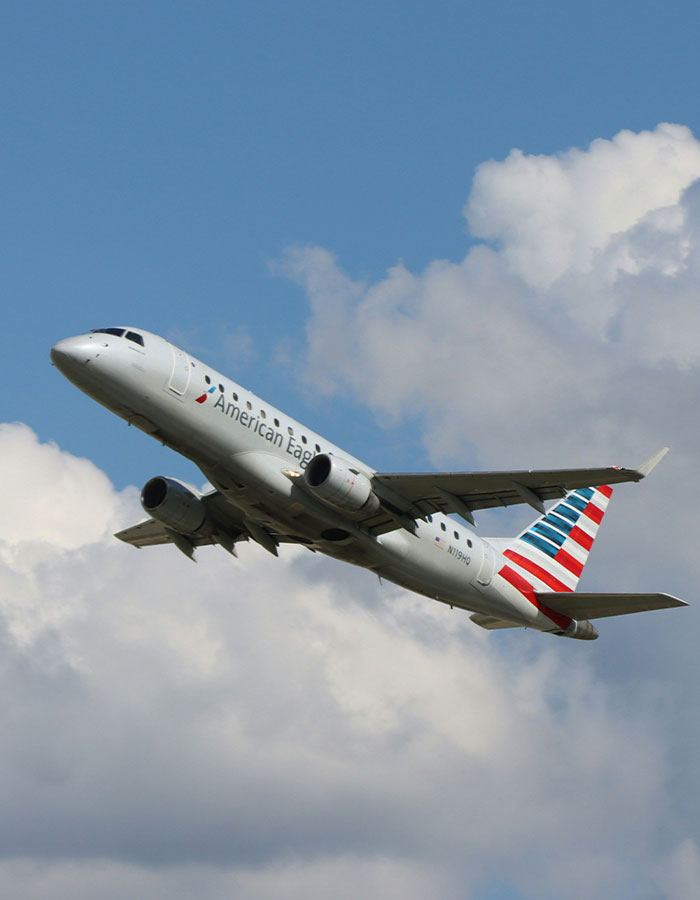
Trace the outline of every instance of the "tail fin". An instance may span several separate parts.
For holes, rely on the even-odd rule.
[[[575,590],[612,494],[612,488],[608,486],[578,488],[570,492],[554,507],[536,520],[510,543],[502,552],[522,573],[533,586],[535,591],[568,592]]]

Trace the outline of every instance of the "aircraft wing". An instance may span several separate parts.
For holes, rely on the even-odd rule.
[[[397,509],[406,516],[417,518],[433,512],[456,513],[473,522],[472,514],[474,510],[528,503],[540,512],[544,512],[543,501],[559,499],[569,491],[577,488],[637,481],[645,477],[667,452],[665,448],[636,469],[611,467],[552,470],[533,470],[502,472],[456,473],[377,473],[372,480],[373,488],[385,505]],[[378,521],[366,524],[377,533],[397,527],[395,523],[388,528]]]
[[[116,533],[115,537],[122,541],[138,548],[153,546],[175,542],[173,535],[165,526],[153,519],[149,519]],[[194,546],[198,546],[214,544],[216,540],[213,535],[202,537],[193,536],[189,539]]]
[[[115,537],[138,548],[173,543],[177,545],[180,538],[170,529],[153,518],[116,533]],[[241,520],[236,514],[234,509],[218,491],[211,491],[201,498],[207,508],[207,512],[220,531],[234,541],[244,532]],[[198,535],[187,536],[188,543],[194,547],[219,543],[217,534]]]
[[[184,535],[176,532],[154,519],[148,519],[115,534],[116,538],[138,548],[167,544],[174,544],[191,558],[194,548],[207,545],[220,544],[235,555],[235,542],[251,538],[276,555],[275,547],[280,543],[299,543],[301,539],[281,534],[272,533],[245,521],[220,492],[215,490],[203,495],[201,499],[205,503],[213,531],[199,535]]]

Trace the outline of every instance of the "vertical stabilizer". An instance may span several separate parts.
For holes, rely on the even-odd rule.
[[[568,592],[575,590],[612,494],[612,488],[608,486],[579,488],[570,492],[550,510],[545,515],[541,516],[511,542],[503,552],[509,562],[533,587],[535,591]]]

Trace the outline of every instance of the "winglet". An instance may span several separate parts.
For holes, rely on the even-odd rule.
[[[643,463],[637,468],[637,472],[641,477],[645,477],[650,474],[650,473],[669,451],[669,447],[665,447],[658,452]]]

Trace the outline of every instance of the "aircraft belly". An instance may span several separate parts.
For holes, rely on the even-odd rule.
[[[478,582],[477,578],[483,576],[483,561],[480,538],[474,535],[474,544],[469,557],[453,552],[431,539],[429,535],[422,539],[403,533],[403,556],[397,554],[398,545],[386,547],[389,552],[384,562],[374,568],[379,575],[407,589],[452,606],[527,624],[532,621],[532,614],[517,601],[525,599],[520,596],[513,602],[492,584],[486,585]],[[385,535],[378,540],[384,545],[389,535]],[[492,553],[494,563],[496,553]]]
[[[400,533],[401,541],[397,541],[398,534],[394,532],[380,537],[379,542],[383,547],[387,557],[378,572],[384,577],[402,586],[432,598],[456,604],[471,596],[470,583],[472,579],[471,565],[459,562],[445,551],[433,545],[432,541],[425,537],[417,538],[404,532]]]
[[[426,578],[425,573],[398,565],[383,565],[375,569],[380,576],[408,590],[453,607],[494,616],[513,616],[513,611],[509,604],[490,601],[483,593],[472,590],[468,584],[457,585],[445,582],[437,583]],[[520,617],[515,614],[516,621]]]

